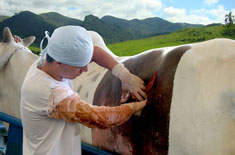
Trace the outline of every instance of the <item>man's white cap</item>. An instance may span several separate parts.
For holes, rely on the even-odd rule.
[[[48,43],[47,47],[43,50],[42,55],[42,60],[46,53],[58,62],[69,65],[77,67],[83,67],[87,65],[88,65],[91,60],[93,53],[93,44],[92,39],[89,32],[84,28],[79,26],[64,26],[56,29],[54,31],[51,37],[46,33],[46,38],[48,39]],[[42,46],[43,41],[42,39],[41,46]]]

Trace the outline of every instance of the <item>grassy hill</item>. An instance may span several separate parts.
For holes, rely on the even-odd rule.
[[[107,44],[108,48],[116,54],[116,55],[121,56],[128,56],[137,54],[145,51],[151,49],[165,47],[180,45],[198,42],[209,40],[215,38],[230,38],[235,40],[235,25],[234,25],[228,29],[226,26],[220,25],[218,26],[210,26],[199,28],[188,28],[174,32],[170,34],[157,36],[138,40],[132,40],[111,44]],[[31,50],[37,53],[39,52],[39,48],[32,45]]]
[[[112,44],[108,44],[109,49],[119,56],[125,56],[134,55],[139,53],[150,49],[157,48],[173,46],[186,44],[204,41],[209,40],[215,38],[228,38],[235,39],[235,25],[233,25],[230,29],[228,33],[226,34],[227,30],[227,26],[214,26],[198,28],[188,28],[171,33],[171,34],[152,37],[144,39],[137,40],[133,40],[117,43]]]
[[[157,36],[143,39],[126,41],[112,44],[107,44],[108,48],[114,53],[119,56],[128,56],[137,54],[145,51],[151,49],[165,47],[181,45],[186,44],[199,42],[208,40],[216,38],[227,38],[234,39],[235,41],[235,25],[234,25],[229,28],[226,26],[220,25],[218,26],[210,26],[199,28],[188,28],[174,32],[170,34]],[[39,53],[39,48],[35,46],[31,46],[30,49],[36,53]]]

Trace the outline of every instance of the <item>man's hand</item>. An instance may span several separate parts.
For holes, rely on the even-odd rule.
[[[122,83],[122,88],[123,92],[121,102],[125,101],[125,97],[126,98],[131,95],[130,94],[135,97],[140,101],[142,101],[147,98],[147,96],[144,90],[146,89],[145,84],[144,86],[144,81],[137,76],[133,74],[130,73],[127,68],[125,68],[123,64],[118,64],[112,69],[112,73],[120,79]]]
[[[146,89],[145,84],[144,86],[144,81],[137,76],[130,73],[129,74],[125,74],[122,80],[121,79],[122,83],[122,89],[124,90],[128,90],[131,94],[133,97],[134,99],[135,97],[140,101],[141,101],[148,97],[147,96],[144,90]]]
[[[146,100],[138,102],[134,102],[126,104],[128,105],[133,109],[134,113],[132,113],[136,116],[140,116],[143,109],[146,105],[147,99]]]

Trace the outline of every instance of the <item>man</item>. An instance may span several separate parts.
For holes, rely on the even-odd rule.
[[[74,155],[81,154],[80,130],[78,123],[81,123],[89,127],[107,128],[122,124],[130,118],[132,114],[142,109],[146,103],[146,98],[144,82],[139,78],[128,71],[123,64],[119,64],[116,60],[101,48],[97,46],[93,46],[92,39],[89,32],[83,28],[78,26],[65,26],[56,29],[50,38],[46,32],[46,37],[48,40],[48,46],[43,50],[41,58],[34,63],[29,70],[22,85],[21,94],[21,115],[23,126],[23,155],[37,154],[48,155]],[[87,72],[89,62],[94,62],[112,71],[112,73],[120,79],[122,83],[122,88],[131,92],[141,102],[130,103],[115,107],[93,106],[80,99],[79,95],[73,91],[73,87],[71,81],[83,72]],[[40,45],[42,46],[43,40]]]

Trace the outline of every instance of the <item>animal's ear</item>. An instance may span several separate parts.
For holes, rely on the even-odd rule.
[[[34,41],[36,38],[35,36],[32,36],[28,37],[24,39],[23,40],[25,46],[27,47],[31,45]]]
[[[3,31],[2,43],[3,42],[7,43],[5,42],[11,42],[13,39],[12,34],[9,28],[7,27],[5,27]]]

